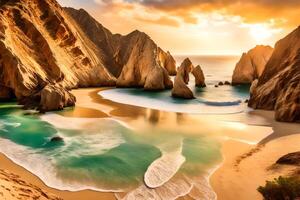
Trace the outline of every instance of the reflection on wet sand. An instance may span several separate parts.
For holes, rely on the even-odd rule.
[[[109,116],[105,113],[101,111],[95,109],[87,108],[77,106],[72,108],[67,108],[60,112],[57,113],[59,114],[66,117],[81,118],[105,118]]]
[[[251,144],[256,144],[264,138],[272,133],[272,129],[267,126],[267,122],[261,117],[256,117],[259,125],[249,125],[246,123],[247,119],[246,113],[231,115],[196,115],[168,112],[146,108],[139,107],[113,102],[107,99],[102,98],[98,93],[104,89],[89,89],[85,90],[76,90],[72,92],[77,96],[83,96],[86,98],[78,98],[77,106],[100,111],[104,113],[109,117],[116,119],[135,129],[137,135],[140,135],[143,140],[147,140],[163,152],[164,147],[156,146],[157,139],[159,140],[158,145],[161,141],[168,140],[168,144],[172,143],[170,139],[178,139],[178,136],[185,138],[193,138],[189,140],[185,140],[184,145],[192,145],[185,149],[198,148],[195,152],[182,152],[183,155],[192,153],[192,158],[187,157],[187,162],[183,164],[179,172],[175,176],[165,183],[170,177],[167,175],[175,172],[164,171],[162,167],[166,163],[172,161],[167,156],[172,155],[172,150],[156,161],[149,170],[155,169],[151,174],[159,173],[160,179],[163,185],[154,189],[149,188],[143,184],[137,188],[124,194],[116,194],[117,199],[132,199],[133,196],[153,196],[162,197],[165,199],[171,199],[174,197],[180,197],[183,199],[192,199],[199,196],[203,199],[213,199],[216,197],[209,184],[208,171],[212,168],[216,167],[221,161],[216,163],[217,158],[212,164],[205,167],[205,162],[197,164],[193,163],[193,159],[201,157],[202,160],[208,154],[207,150],[206,143],[193,144],[199,137],[201,142],[205,138],[209,138],[216,141],[224,141],[230,139]],[[175,190],[181,184],[188,186],[181,189],[183,190]],[[154,181],[150,180],[145,183],[149,182],[154,185],[160,181]],[[215,147],[219,152],[220,148],[218,145]],[[195,174],[191,177],[187,176],[190,173]],[[255,124],[258,123],[254,121],[249,124]],[[160,168],[160,172],[155,170]],[[179,174],[181,178],[177,179]],[[185,177],[181,179],[183,174]]]
[[[157,110],[148,109],[148,114],[147,119],[148,119],[150,123],[155,124],[159,123],[160,117],[160,112],[161,111]]]
[[[95,110],[105,113],[109,117],[120,120],[137,129],[146,130],[151,130],[152,134],[156,134],[154,129],[163,129],[176,132],[179,130],[187,134],[204,135],[208,135],[218,137],[234,139],[251,143],[256,143],[258,142],[272,133],[272,129],[268,126],[269,124],[263,117],[259,116],[253,117],[256,121],[250,120],[250,125],[247,125],[248,118],[246,113],[231,115],[193,115],[180,113],[168,112],[122,104],[105,99],[99,95],[99,91],[105,90],[110,88],[101,88],[97,89],[81,89],[72,91],[75,95],[79,97],[76,106]]]

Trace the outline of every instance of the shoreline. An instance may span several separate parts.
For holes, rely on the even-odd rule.
[[[261,171],[262,177],[259,179],[252,180],[252,185],[245,180],[247,173],[246,173],[242,180],[240,175],[246,172],[251,168],[251,165],[245,163],[249,162],[248,159],[255,157],[259,163],[261,157],[256,158],[255,156],[259,155],[267,149],[271,149],[272,145],[278,145],[282,140],[286,142],[290,140],[300,142],[300,137],[295,132],[300,126],[296,124],[281,123],[272,121],[272,112],[258,111],[252,111],[248,114],[255,116],[262,116],[270,124],[265,124],[264,126],[270,125],[275,129],[273,133],[258,143],[263,145],[263,148],[248,157],[242,159],[242,161],[238,164],[243,166],[242,170],[235,171],[236,168],[235,163],[237,159],[252,150],[256,145],[247,144],[241,141],[230,139],[223,142],[221,147],[222,149],[223,161],[219,164],[209,173],[208,180],[209,183],[219,199],[229,200],[234,199],[238,196],[245,200],[252,199],[241,195],[244,193],[251,197],[259,198],[259,195],[256,191],[257,186],[253,192],[254,184],[263,184],[262,179],[266,181],[278,174],[276,172],[272,177],[268,173],[264,174],[264,168],[255,169]],[[84,89],[74,90],[73,92],[78,99],[78,102],[76,107],[70,111],[68,110],[58,113],[67,117],[105,118],[113,116],[116,120],[123,119],[132,120],[134,124],[136,115],[147,115],[147,109],[124,104],[117,103],[104,99],[98,95],[98,92],[107,88],[94,88],[92,89]],[[114,193],[108,192],[107,193],[90,190],[86,190],[75,192],[57,190],[47,186],[42,182],[40,178],[20,166],[16,164],[4,155],[0,153],[0,158],[1,168],[7,169],[13,173],[21,176],[22,180],[38,186],[41,189],[67,200],[99,199],[103,200],[116,199]],[[235,187],[239,182],[239,180],[245,181],[243,185],[244,190],[239,189],[240,194],[233,193]],[[295,135],[286,136],[282,131],[286,129],[292,131],[292,133],[286,133],[286,135],[291,134],[295,134]],[[290,148],[285,148],[285,151],[291,151],[296,148],[294,146]],[[135,112],[131,113],[131,112],[124,114],[124,110],[132,110]],[[273,160],[278,159],[273,155]],[[103,102],[100,106],[99,101]],[[153,118],[151,114],[149,119]],[[250,184],[250,186],[246,186],[246,184]],[[222,117],[227,117],[227,115]]]

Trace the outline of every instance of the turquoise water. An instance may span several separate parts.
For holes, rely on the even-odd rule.
[[[160,148],[162,146],[169,146],[170,149],[178,148],[178,141],[182,140],[182,154],[187,159],[178,172],[192,177],[200,175],[220,162],[221,158],[220,145],[218,140],[203,135],[195,136],[190,135],[186,132],[155,128],[138,130],[129,128],[116,121],[109,119],[94,119],[91,121],[84,119],[88,126],[67,126],[64,128],[57,128],[54,124],[41,120],[40,115],[29,115],[14,104],[2,104],[0,107],[0,150],[17,163],[23,166],[37,175],[48,185],[60,189],[74,190],[87,189],[94,189],[102,191],[121,191],[136,187],[143,184],[143,178],[148,166],[162,155]],[[58,118],[62,124],[68,124],[72,118],[67,118],[54,114],[49,114],[49,118]],[[62,137],[63,141],[54,142],[50,139],[57,136]]]

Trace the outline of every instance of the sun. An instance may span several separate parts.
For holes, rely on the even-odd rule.
[[[250,33],[254,40],[255,38],[256,42],[264,42],[264,41],[272,36],[272,30],[270,30],[266,25],[258,24],[254,24],[256,25],[251,25],[250,28]]]

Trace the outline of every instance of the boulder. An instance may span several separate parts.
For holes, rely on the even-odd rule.
[[[53,85],[47,85],[46,87],[41,90],[40,95],[41,100],[40,103],[40,110],[43,112],[51,111],[56,110],[61,110],[65,107],[75,106],[76,99],[75,96],[68,91],[62,87],[57,86]]]
[[[277,160],[276,164],[292,165],[300,165],[300,152],[294,152],[296,153],[291,153],[283,156],[279,159]]]
[[[273,53],[256,85],[255,89],[252,91],[249,103],[249,106],[255,109],[275,110],[275,117],[277,121],[294,122],[300,122],[300,70],[299,66],[300,60],[300,27],[299,27],[284,38],[277,42]]]
[[[225,84],[223,82],[219,82],[218,84],[219,86],[223,86]]]
[[[224,85],[230,85],[232,84],[228,81],[226,81],[225,80]]]
[[[203,72],[200,66],[199,65],[197,66],[194,68],[193,67],[192,74],[194,75],[195,79],[195,83],[197,87],[206,87],[205,81],[205,77]]]
[[[271,56],[273,52],[273,48],[269,46],[267,46],[259,45],[252,49],[246,53],[244,53],[239,61],[236,65],[232,78],[232,83],[233,85],[244,84],[251,84],[253,80],[254,80],[260,77],[264,69],[267,62]]]
[[[59,136],[54,136],[56,137],[52,137],[50,140],[50,142],[62,142],[65,140],[63,138]]]

